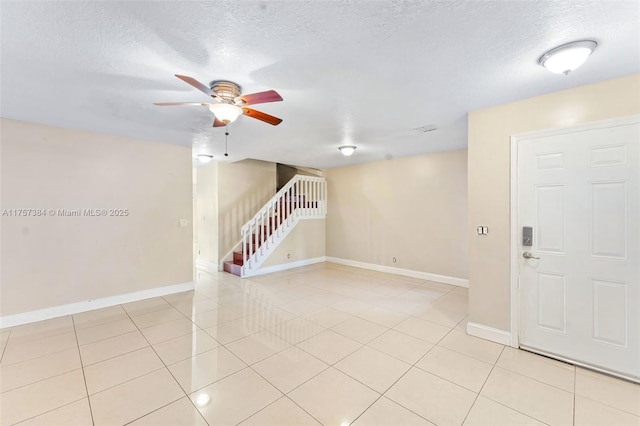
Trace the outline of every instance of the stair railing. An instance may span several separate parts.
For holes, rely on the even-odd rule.
[[[250,276],[252,271],[256,270],[301,219],[316,219],[325,217],[327,209],[327,193],[326,182],[324,178],[300,175],[296,175],[282,188],[246,223],[241,227],[243,261],[242,276]]]

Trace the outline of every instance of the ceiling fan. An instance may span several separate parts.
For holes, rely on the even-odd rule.
[[[187,102],[155,102],[154,105],[161,106],[207,106],[215,116],[213,127],[218,127],[225,126],[233,121],[241,115],[245,115],[262,121],[275,126],[281,123],[282,119],[276,117],[248,107],[246,106],[256,104],[282,101],[283,99],[276,91],[272,90],[257,93],[242,95],[242,90],[240,86],[233,82],[225,80],[217,80],[211,81],[208,87],[191,77],[178,74],[174,75],[207,95],[212,97],[214,101],[209,103]]]

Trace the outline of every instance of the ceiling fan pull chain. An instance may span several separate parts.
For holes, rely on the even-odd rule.
[[[228,157],[228,137],[229,133],[228,130],[228,126],[225,126],[225,156]]]

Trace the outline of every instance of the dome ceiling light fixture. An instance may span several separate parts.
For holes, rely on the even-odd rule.
[[[202,163],[207,163],[211,162],[214,157],[213,155],[207,154],[198,154],[197,156],[196,154],[196,159]]]
[[[338,147],[338,148],[343,155],[346,156],[351,156],[355,151],[357,147],[358,146],[352,145],[345,145]]]
[[[598,45],[596,41],[590,40],[579,40],[559,46],[550,50],[541,56],[538,62],[542,66],[546,68],[553,73],[567,75],[572,71],[584,64],[585,62]]]
[[[418,132],[425,133],[431,132],[437,130],[438,130],[438,126],[437,126],[434,124],[431,124],[427,125],[419,127],[412,129]]]

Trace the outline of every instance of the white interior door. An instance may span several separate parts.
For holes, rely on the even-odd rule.
[[[528,349],[611,372],[638,382],[640,375],[640,293],[639,162],[640,125],[636,123],[517,141],[517,189],[519,242],[520,346]],[[531,227],[533,240],[530,247],[523,244],[523,227]],[[527,251],[535,258],[525,258]]]

